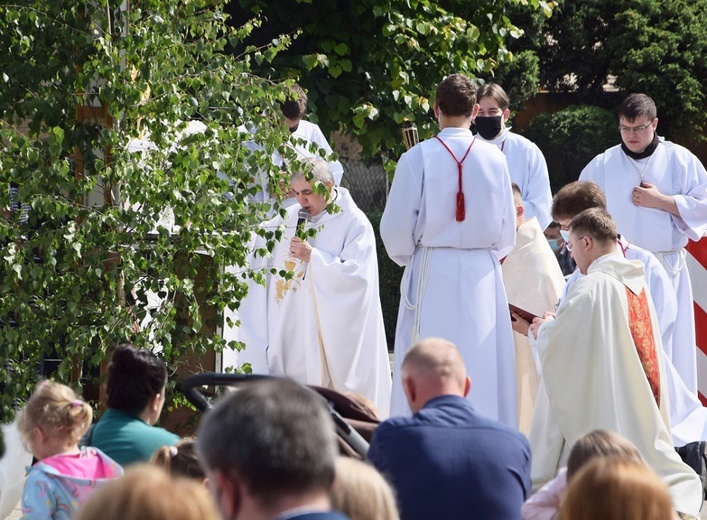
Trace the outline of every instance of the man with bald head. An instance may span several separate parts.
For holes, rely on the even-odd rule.
[[[413,416],[407,417],[394,417],[379,425],[374,434],[368,456],[373,465],[387,477],[396,490],[402,520],[438,518],[451,519],[495,518],[520,519],[520,506],[530,493],[530,451],[527,439],[516,430],[480,415],[466,398],[471,386],[462,356],[452,343],[440,338],[426,338],[411,349],[404,358],[401,369],[403,387]]]

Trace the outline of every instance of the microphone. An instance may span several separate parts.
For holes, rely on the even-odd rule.
[[[402,135],[404,144],[407,150],[419,143],[419,137],[417,128],[414,122],[410,121],[405,117],[402,127]]]
[[[309,219],[309,213],[305,208],[301,208],[298,212],[298,216],[296,234],[301,240],[305,240],[304,233],[304,228],[306,223]],[[306,275],[306,268],[302,277],[302,280],[304,280]]]
[[[298,211],[297,230],[298,234],[304,231],[305,224],[309,219],[309,213],[306,209],[302,208]]]

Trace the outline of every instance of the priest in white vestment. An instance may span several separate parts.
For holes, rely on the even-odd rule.
[[[302,383],[331,388],[339,392],[358,394],[372,401],[381,419],[388,417],[391,387],[390,369],[379,294],[378,272],[374,231],[368,219],[356,205],[346,189],[334,186],[333,176],[323,160],[312,159],[312,180],[307,180],[302,173],[294,173],[290,182],[300,203],[287,209],[285,218],[278,217],[263,225],[271,230],[282,229],[283,233],[276,243],[272,254],[264,258],[253,255],[250,268],[264,270],[265,286],[251,283],[248,294],[238,310],[239,328],[225,327],[224,338],[243,341],[247,348],[235,358],[228,356],[223,365],[249,362],[255,372],[289,377]],[[311,228],[318,230],[314,238],[300,238]],[[315,184],[326,188],[327,196],[317,193],[313,188]],[[254,249],[265,247],[264,241],[258,237]]]
[[[547,401],[538,400],[536,414],[542,421],[535,422],[532,427],[543,432],[543,443],[536,444],[532,464],[533,487],[540,486],[553,477],[563,457],[581,436],[596,429],[607,429],[621,434],[634,443],[649,464],[666,484],[677,511],[697,517],[702,504],[702,484],[694,471],[682,461],[674,449],[670,433],[669,407],[663,363],[660,356],[661,343],[657,318],[645,284],[641,262],[626,260],[616,249],[616,226],[604,209],[594,208],[581,213],[570,223],[568,244],[579,268],[586,276],[573,284],[554,319],[536,319],[530,329],[537,339],[537,347]]]
[[[476,87],[469,79],[459,74],[449,76],[438,86],[434,108],[441,130],[437,136],[413,147],[400,158],[380,226],[381,235],[390,259],[405,267],[401,288],[401,300],[396,331],[391,415],[410,414],[402,385],[400,368],[406,352],[422,338],[441,337],[457,345],[464,359],[475,389],[468,396],[476,410],[490,418],[517,428],[514,346],[508,307],[499,261],[511,251],[515,242],[515,214],[510,180],[505,159],[499,149],[475,138],[469,129],[470,118],[479,109],[475,102]]]
[[[609,149],[592,160],[581,173],[580,180],[594,181],[606,192],[607,207],[626,239],[655,254],[669,274],[677,297],[678,311],[673,340],[671,360],[690,391],[697,395],[696,348],[693,297],[684,248],[689,239],[698,240],[707,232],[707,171],[697,158],[685,148],[659,138],[656,132],[658,122],[656,108],[651,98],[643,94],[631,94],[619,107],[619,127],[623,144]]]
[[[479,138],[498,147],[506,157],[511,180],[520,188],[527,220],[535,217],[543,230],[551,223],[550,210],[552,199],[548,171],[545,159],[539,147],[523,136],[512,132],[505,125],[510,115],[508,96],[499,84],[485,83],[478,91],[477,99],[480,107],[477,115],[472,119]]]
[[[629,260],[640,260],[644,266],[644,278],[656,311],[663,346],[662,353],[670,402],[670,420],[674,446],[682,446],[691,442],[707,439],[707,408],[703,407],[697,396],[687,388],[671,361],[672,345],[677,313],[677,300],[668,275],[656,257],[651,253],[627,241],[625,237],[618,234],[616,250]],[[606,196],[596,183],[589,181],[577,181],[563,186],[553,198],[552,218],[561,225],[563,234],[567,233],[567,228],[571,220],[581,211],[592,208],[606,209]],[[563,300],[573,284],[584,276],[578,268],[569,278],[562,297]],[[531,435],[531,445],[535,436]]]
[[[516,246],[502,262],[502,275],[509,303],[538,316],[542,316],[545,311],[552,309],[560,297],[565,285],[565,280],[556,258],[536,218],[526,220],[524,216],[524,208],[520,191],[517,185],[513,184],[513,190],[516,209]],[[518,421],[518,429],[528,437],[540,380],[527,335],[514,331]]]

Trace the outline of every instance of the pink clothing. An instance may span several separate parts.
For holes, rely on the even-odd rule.
[[[54,468],[61,474],[71,477],[82,478],[103,479],[112,478],[118,475],[118,465],[113,462],[98,456],[96,448],[86,448],[75,454],[63,454],[43,459],[42,462]]]
[[[548,482],[527,500],[521,507],[521,518],[524,520],[552,520],[558,513],[559,508],[567,489],[567,483],[566,468],[561,468],[556,477]]]
[[[59,455],[41,460],[29,469],[22,496],[22,520],[71,520],[77,510],[101,484],[112,478],[122,476],[123,470],[117,463],[95,448],[83,448],[80,453],[68,455]]]

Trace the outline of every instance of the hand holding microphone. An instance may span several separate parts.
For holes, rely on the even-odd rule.
[[[305,262],[310,262],[312,247],[304,238],[305,225],[309,218],[309,212],[303,208],[298,211],[297,229],[294,237],[290,243],[290,255]]]
[[[300,208],[298,212],[297,226],[296,227],[295,236],[300,238],[300,239],[304,240],[305,226],[309,219],[309,212],[304,208]]]

